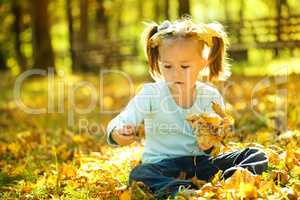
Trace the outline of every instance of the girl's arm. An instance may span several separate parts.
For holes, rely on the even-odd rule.
[[[122,127],[121,129],[117,130],[113,130],[110,135],[111,136],[110,139],[111,140],[116,144],[123,146],[128,145],[134,142],[135,140],[134,135],[135,129],[134,125],[130,124]]]
[[[149,86],[145,83],[142,88],[138,93],[138,94],[131,99],[125,109],[121,111],[118,115],[109,122],[106,129],[107,139],[107,143],[112,146],[121,146],[130,144],[134,141],[133,134],[136,128],[144,119],[146,114],[149,110],[150,105]]]

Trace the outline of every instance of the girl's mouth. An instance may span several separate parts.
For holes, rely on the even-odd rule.
[[[185,82],[175,81],[177,82],[173,82],[176,84],[183,84]]]

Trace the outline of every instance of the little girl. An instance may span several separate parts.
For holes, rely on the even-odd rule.
[[[209,70],[209,80],[225,78],[231,74],[225,64],[225,57],[227,42],[227,37],[220,24],[215,23],[209,24],[196,24],[188,18],[173,22],[165,21],[159,26],[155,23],[149,24],[145,31],[145,47],[150,69],[150,73],[156,82],[150,83],[145,83],[139,93],[131,100],[124,110],[107,125],[107,143],[113,146],[121,146],[131,144],[134,140],[134,134],[138,125],[144,120],[145,136],[145,143],[141,163],[132,170],[129,177],[129,186],[134,181],[142,181],[154,193],[157,198],[165,198],[170,195],[174,198],[180,186],[186,188],[197,188],[190,179],[195,176],[199,179],[209,181],[221,169],[224,180],[231,176],[237,168],[242,167],[247,169],[254,174],[260,174],[268,167],[268,156],[260,149],[252,147],[222,154],[214,158],[209,154],[213,147],[209,149],[199,149],[195,134],[186,120],[187,115],[207,112],[212,114],[211,102],[215,101],[225,110],[224,101],[217,89],[209,84],[197,80],[201,70]],[[182,180],[178,178],[182,172],[186,172],[186,179]]]

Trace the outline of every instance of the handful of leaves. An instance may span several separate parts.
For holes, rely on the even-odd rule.
[[[186,119],[191,125],[196,135],[199,148],[204,151],[209,149],[213,147],[211,153],[214,157],[219,154],[222,146],[226,148],[226,144],[224,143],[224,139],[232,135],[232,131],[234,120],[230,115],[225,112],[218,103],[212,101],[212,109],[216,112],[212,114],[208,113],[196,114],[189,115]]]

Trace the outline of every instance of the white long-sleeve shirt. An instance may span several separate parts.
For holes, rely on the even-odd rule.
[[[214,87],[208,84],[196,80],[196,88],[197,94],[196,99],[191,107],[185,109],[178,105],[173,98],[167,84],[163,79],[156,82],[145,83],[140,91],[131,99],[126,107],[114,118],[110,121],[106,128],[107,134],[107,141],[110,146],[119,146],[111,137],[111,133],[114,128],[121,129],[123,125],[130,124],[137,126],[144,120],[145,134],[145,142],[144,151],[142,154],[142,163],[153,163],[161,161],[163,159],[189,155],[209,155],[198,148],[196,137],[190,124],[184,119],[190,114],[197,114],[205,112],[214,113],[211,106],[211,102],[215,101],[220,104],[222,108],[225,108],[223,99],[218,90]]]

